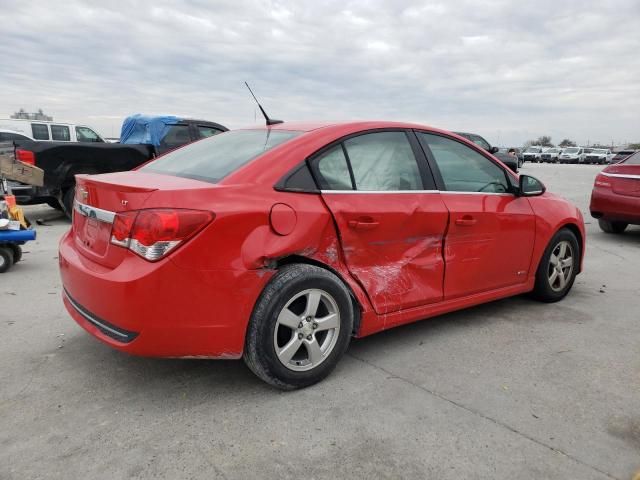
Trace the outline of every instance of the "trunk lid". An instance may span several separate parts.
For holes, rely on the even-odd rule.
[[[603,173],[610,175],[609,178],[614,193],[627,196],[640,197],[640,165],[635,165],[615,164],[605,169]]]
[[[158,174],[132,171],[98,175],[77,175],[75,204],[72,227],[75,244],[79,253],[96,263],[108,268],[113,268],[119,264],[127,254],[127,250],[110,243],[113,221],[115,213],[156,207],[187,207],[183,199],[197,200],[190,193],[212,189],[215,185],[195,180]]]

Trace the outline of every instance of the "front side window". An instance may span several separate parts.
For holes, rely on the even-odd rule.
[[[213,127],[198,125],[197,127],[199,134],[200,138],[207,138],[214,135],[221,133],[222,133],[220,130]]]
[[[89,143],[92,142],[100,142],[102,141],[98,135],[91,128],[78,126],[75,128],[77,140],[79,142],[85,142]]]
[[[32,128],[32,135],[35,140],[50,140],[48,126],[45,124],[36,124],[31,124]]]
[[[59,141],[70,141],[70,131],[68,126],[60,125],[51,125],[51,132],[52,140]]]
[[[381,132],[366,134],[344,140],[344,145],[350,162],[357,190],[374,191],[423,190],[422,180],[416,159],[405,132],[393,132]]]
[[[160,157],[144,166],[140,170],[147,171],[216,183],[226,176],[255,158],[273,148],[301,134],[299,131],[293,131],[258,129],[256,130],[239,130],[228,132],[195,142]]]
[[[418,132],[418,136],[423,144],[431,151],[441,175],[447,191],[472,192],[504,193],[509,191],[509,186],[505,171],[499,166],[487,158],[463,144],[454,140],[437,135]]]

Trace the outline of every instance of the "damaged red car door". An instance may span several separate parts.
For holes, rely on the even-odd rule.
[[[449,299],[522,283],[528,279],[535,236],[535,216],[528,199],[513,194],[507,171],[502,166],[458,141],[440,135],[417,132],[418,137],[433,161],[433,169],[440,177],[442,199],[450,213],[450,222],[446,237],[444,254],[446,265],[444,288],[444,298]]]
[[[335,218],[346,263],[351,274],[365,289],[376,312],[382,314],[443,300],[444,262],[442,252],[443,237],[448,221],[447,209],[435,187],[431,173],[415,159],[420,145],[404,131],[379,131],[350,137],[322,152],[312,160],[312,166],[321,183],[323,199]]]

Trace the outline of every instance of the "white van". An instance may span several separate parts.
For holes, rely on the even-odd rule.
[[[103,143],[104,141],[100,135],[92,128],[87,126],[56,122],[25,119],[0,119],[0,129],[7,129],[22,133],[27,136],[31,137],[35,140],[45,141]]]

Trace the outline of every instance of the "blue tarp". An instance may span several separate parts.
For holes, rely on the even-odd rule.
[[[135,114],[126,118],[123,122],[120,137],[120,144],[150,144],[157,147],[166,134],[171,125],[179,123],[182,119],[174,116],[152,116],[139,114]]]

